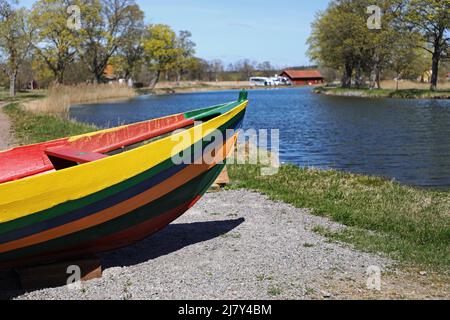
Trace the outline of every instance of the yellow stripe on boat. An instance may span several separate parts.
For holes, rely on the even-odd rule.
[[[194,143],[202,139],[232,119],[246,108],[248,102],[245,101],[234,109],[205,123],[173,136],[165,138],[127,152],[72,168],[31,177],[16,181],[0,184],[0,224],[36,213],[66,202],[82,198],[119,183],[150,169],[188,148]],[[184,140],[179,141],[175,138],[188,135],[191,141]],[[79,139],[88,134],[71,138]]]

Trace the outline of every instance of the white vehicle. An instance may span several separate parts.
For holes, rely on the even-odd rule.
[[[290,80],[289,79],[285,77],[275,76],[276,77],[272,77],[271,79],[275,86],[290,85],[292,84]]]
[[[282,84],[281,81],[281,79],[277,77],[274,77],[270,78],[270,79],[274,86],[278,86]]]
[[[250,84],[254,86],[270,86],[274,85],[273,81],[269,78],[263,77],[251,77],[249,80]]]

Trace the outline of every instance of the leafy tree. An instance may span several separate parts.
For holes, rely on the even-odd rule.
[[[95,83],[101,82],[106,68],[110,59],[126,41],[127,36],[135,25],[135,21],[142,17],[142,13],[138,6],[134,0],[79,0],[79,4],[82,12],[82,26],[79,32],[80,41],[78,51],[82,60],[87,64],[93,76]]]
[[[16,88],[17,78],[20,66],[30,52],[29,38],[31,33],[29,27],[27,19],[28,12],[22,8],[16,8],[17,1],[10,1],[0,0],[0,48],[4,72],[8,75],[10,84],[10,96],[16,96]]]
[[[373,30],[367,26],[368,13],[367,8],[374,3],[368,0],[333,0],[327,10],[319,13],[316,20],[312,25],[312,33],[308,41],[310,47],[308,53],[311,58],[320,63],[321,67],[337,69],[342,71],[341,87],[351,87],[353,76],[356,87],[361,87],[365,82],[365,76],[370,76],[371,87],[380,87],[380,78],[383,70],[395,66],[397,71],[404,69],[406,62],[410,62],[414,56],[411,52],[419,41],[415,33],[405,27],[403,14],[404,1],[396,0],[383,0],[377,1],[377,5],[381,8],[382,12],[381,28]]]
[[[68,28],[67,23],[68,16],[67,9],[74,1],[69,0],[39,0],[33,5],[30,20],[37,35],[30,40],[36,52],[47,65],[53,74],[57,83],[62,84],[64,81],[64,74],[69,64],[73,63],[76,53],[76,48],[78,40],[78,36],[73,31]]]
[[[412,47],[416,44],[417,39],[410,33],[406,32],[401,17],[402,0],[383,0],[377,2],[382,14],[381,29],[367,30],[365,34],[368,40],[367,55],[367,59],[366,64],[369,68],[370,78],[370,88],[381,88],[380,81],[382,71],[387,68],[393,66],[392,59],[396,59],[396,66],[399,67],[401,62],[405,62],[403,66],[408,62],[412,62],[411,58],[414,56],[407,50],[403,48]],[[367,2],[363,5],[368,6],[370,2]]]
[[[407,77],[415,73],[414,66],[419,58],[419,54],[417,49],[411,48],[409,41],[404,41],[404,39],[399,39],[395,44],[395,51],[397,54],[392,56],[390,62],[390,66],[391,70],[395,73],[396,86],[396,90],[400,89],[399,88],[399,80]]]
[[[210,79],[208,74],[209,66],[210,68],[210,63],[209,63],[203,59],[197,58],[198,57],[193,57],[192,59],[192,63],[187,71],[186,78],[190,80],[209,80]]]
[[[448,53],[450,40],[449,34],[450,22],[450,1],[446,0],[408,0],[406,8],[406,21],[411,25],[413,29],[419,31],[427,45],[422,47],[432,55],[432,67],[431,90],[436,90],[437,86],[440,62],[443,56]]]
[[[35,55],[32,60],[31,63],[31,70],[33,75],[33,79],[36,80],[40,87],[41,86],[46,87],[50,85],[52,83],[54,83],[55,78],[54,73],[48,66],[48,65],[39,55]]]
[[[155,24],[148,26],[144,41],[144,57],[150,70],[156,74],[150,86],[154,88],[159,80],[162,72],[166,72],[176,68],[178,58],[182,53],[182,51],[178,45],[176,34],[169,26],[161,24]]]
[[[427,51],[424,50],[420,47],[416,48],[415,47],[416,57],[414,62],[411,66],[412,68],[411,70],[411,74],[416,76],[416,78],[420,79],[421,84],[422,83],[426,82],[425,81],[424,77],[426,73],[430,71],[429,63],[431,59],[431,54]]]
[[[365,32],[360,14],[356,15],[349,9],[350,1],[332,1],[326,11],[317,13],[316,19],[312,24],[312,33],[308,40],[309,48],[308,54],[312,60],[319,62],[323,67],[334,68],[342,71],[341,87],[350,87],[353,73],[358,61],[359,49],[364,47],[358,43]]]

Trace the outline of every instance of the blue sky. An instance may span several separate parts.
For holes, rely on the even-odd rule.
[[[221,59],[226,63],[233,62],[239,59],[247,58],[261,62],[267,60],[280,67],[309,64],[309,60],[306,55],[307,46],[305,42],[310,32],[310,24],[314,19],[316,11],[326,9],[329,0],[282,0],[278,1],[254,0],[137,0],[146,15],[147,22],[168,24],[176,30],[190,30],[193,34],[193,39],[197,44],[197,56],[206,59]],[[21,0],[22,5],[30,6],[34,1],[29,0]]]

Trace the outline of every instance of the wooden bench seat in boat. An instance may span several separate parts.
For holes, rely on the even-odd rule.
[[[185,128],[194,125],[194,117],[204,113],[200,110],[191,113],[175,115],[110,129],[103,130],[75,137],[58,139],[52,141],[25,146],[17,147],[10,150],[0,151],[0,184],[17,180],[58,170],[101,159],[106,157],[105,153],[114,152],[123,148],[170,133],[178,129]]]
[[[80,164],[91,162],[102,159],[108,157],[107,155],[99,153],[79,150],[74,148],[68,147],[56,147],[54,148],[49,148],[45,150],[45,153],[48,157],[54,166],[56,170],[60,170]]]

